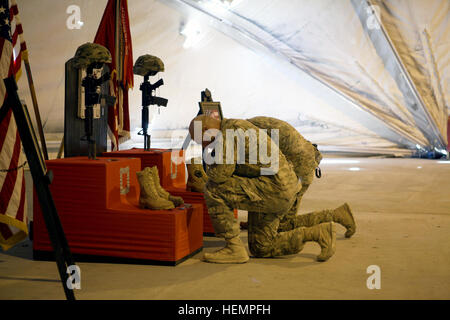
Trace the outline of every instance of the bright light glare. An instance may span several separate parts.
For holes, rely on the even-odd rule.
[[[437,161],[437,163],[446,164],[450,164],[450,161]]]
[[[417,166],[417,169],[421,169],[423,167],[421,166]]]
[[[353,164],[360,163],[360,161],[358,160],[340,159],[323,159],[321,162],[321,164]]]
[[[358,167],[353,167],[348,169],[350,171],[358,171],[362,170]]]
[[[200,41],[203,37],[203,33],[199,23],[198,22],[193,20],[188,22],[181,31],[180,33],[186,37],[185,41],[183,45],[185,49],[193,47],[200,42]]]

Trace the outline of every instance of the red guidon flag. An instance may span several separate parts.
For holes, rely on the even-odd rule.
[[[130,129],[129,112],[128,89],[133,87],[133,68],[132,45],[129,23],[127,0],[109,0],[106,7],[95,38],[93,42],[102,45],[108,49],[112,56],[112,62],[110,66],[112,83],[111,90],[116,99],[115,105],[108,108],[108,131],[112,144],[112,150],[117,150],[120,143],[130,139]]]
[[[8,250],[12,246],[26,238],[28,233],[27,222],[27,210],[25,192],[25,186],[24,167],[26,163],[26,157],[24,153],[14,117],[11,108],[0,120],[0,245],[4,250]],[[26,49],[25,44],[22,40],[22,28],[17,16],[18,10],[15,1],[11,1],[11,7],[8,0],[0,0],[0,72],[1,76],[0,83],[0,104],[2,107],[6,97],[6,89],[3,80],[12,75],[18,76],[21,64],[21,52]],[[20,42],[16,41],[20,38]]]

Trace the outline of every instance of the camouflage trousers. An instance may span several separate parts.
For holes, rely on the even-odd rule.
[[[333,214],[334,210],[330,210],[328,209],[299,215],[297,213],[299,209],[302,197],[306,189],[302,187],[302,189],[297,196],[297,198],[294,204],[286,215],[284,215],[280,222],[278,231],[281,232],[290,230],[301,227],[311,227],[320,223],[329,222],[333,221]]]
[[[304,248],[302,229],[323,223],[333,221],[332,210],[323,210],[300,215],[290,213],[286,215],[275,215],[270,213],[248,212],[248,241],[250,252],[256,257],[272,257],[291,254],[295,254],[299,252]]]
[[[299,253],[303,248],[303,232],[302,227],[310,227],[325,222],[332,221],[332,210],[326,210],[300,215],[296,214],[305,190],[304,188],[296,193],[288,192],[269,192],[264,195],[259,192],[266,186],[266,182],[261,182],[259,178],[250,178],[234,177],[222,184],[215,184],[208,181],[205,191],[205,199],[214,229],[217,236],[229,239],[240,235],[240,229],[232,209],[237,208],[248,211],[248,243],[251,254],[256,257],[273,257]],[[293,203],[287,200],[290,196],[294,199]]]
[[[280,220],[292,207],[297,198],[299,191],[296,182],[294,187],[269,191],[271,183],[271,176],[263,176],[255,178],[248,178],[233,176],[224,183],[218,184],[208,181],[205,190],[205,200],[216,235],[227,239],[236,237],[240,235],[240,229],[232,211],[236,208],[249,211],[249,250],[255,257],[269,257],[297,253],[303,248],[302,235],[302,230],[298,228],[284,232],[278,233]]]
[[[270,213],[248,212],[248,239],[250,252],[256,257],[272,257],[299,253],[303,248],[303,242],[302,227],[311,227],[322,223],[333,221],[333,210],[323,210],[300,215],[297,214],[303,194],[307,190],[304,188],[297,194],[295,202],[288,212],[284,215],[274,215]]]
[[[280,231],[292,230],[296,224],[297,214],[298,211],[300,207],[301,200],[302,198],[309,186],[309,184],[302,184],[302,188],[296,197],[296,200],[293,205],[287,213],[288,214],[284,215],[280,221],[279,230]]]

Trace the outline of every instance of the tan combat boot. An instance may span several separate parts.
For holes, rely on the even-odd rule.
[[[157,166],[155,166],[150,168],[150,170],[158,195],[162,198],[170,201],[173,202],[174,206],[177,207],[184,204],[184,202],[182,198],[178,196],[173,196],[162,187],[160,183],[160,180]]]
[[[206,183],[208,179],[202,164],[196,164],[194,160],[195,159],[191,159],[191,164],[187,164],[188,175],[187,188],[188,191],[197,192],[204,192],[204,188]]]
[[[356,224],[351,210],[348,204],[344,203],[345,204],[332,211],[333,221],[339,223],[344,226],[347,230],[345,234],[345,238],[349,238],[355,233],[356,229]]]
[[[140,191],[139,204],[142,209],[146,209],[145,208],[157,210],[173,209],[174,205],[171,201],[161,198],[157,192],[153,178],[149,168],[145,168],[145,169],[136,173],[140,186]]]
[[[300,227],[303,231],[303,242],[310,241],[318,242],[321,248],[321,253],[317,257],[317,261],[325,261],[329,259],[333,255],[335,251],[336,239],[336,234],[334,222],[329,222],[323,223],[310,227]]]
[[[229,239],[225,239],[227,243],[225,247],[215,252],[211,253],[205,253],[204,256],[203,261],[212,263],[231,264],[245,263],[249,260],[249,256],[246,249],[239,236]]]

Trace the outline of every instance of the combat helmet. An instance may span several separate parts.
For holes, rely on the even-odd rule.
[[[137,75],[146,76],[148,75],[151,76],[155,75],[156,73],[164,71],[164,65],[161,59],[155,56],[150,55],[146,54],[148,55],[143,55],[138,58],[135,63],[133,69],[133,73]]]
[[[93,63],[111,63],[112,59],[111,55],[108,49],[100,44],[92,43],[88,42],[78,47],[74,57],[74,66],[77,68],[81,68],[86,67]]]

